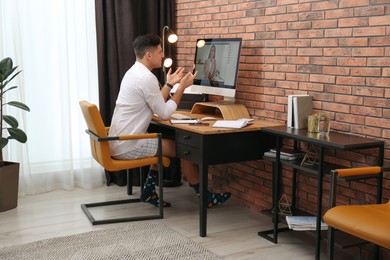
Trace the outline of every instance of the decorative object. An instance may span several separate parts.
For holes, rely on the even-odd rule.
[[[0,259],[16,259],[20,260],[59,259],[63,260],[70,259],[74,260],[120,259],[169,259],[173,260],[178,259],[207,259],[212,260],[221,258],[214,254],[204,247],[196,243],[184,236],[174,231],[157,221],[149,221],[145,222],[135,222],[128,224],[118,224],[110,228],[79,234],[49,239],[0,249]]]
[[[328,135],[330,128],[330,120],[331,122],[330,118],[329,118],[324,115],[322,115],[320,119],[319,125],[319,129],[320,135]]]
[[[0,212],[2,212],[17,207],[18,186],[19,178],[19,163],[9,162],[5,162],[3,159],[2,149],[6,147],[10,139],[13,139],[21,143],[25,143],[27,141],[27,137],[24,131],[19,128],[19,124],[16,118],[10,115],[5,114],[5,108],[8,106],[12,106],[26,111],[30,111],[29,107],[23,103],[16,101],[5,101],[5,94],[9,91],[18,87],[16,86],[11,86],[7,85],[22,71],[15,72],[18,66],[13,67],[13,62],[11,58],[4,58],[0,63],[0,107],[1,105],[0,114],[0,133]]]
[[[292,215],[291,206],[290,202],[289,202],[287,197],[286,194],[283,194],[279,201],[278,200],[279,214],[283,215],[290,216]]]
[[[308,116],[308,132],[317,133],[318,133],[320,129],[319,126],[320,119],[321,115],[317,113]]]
[[[308,150],[305,155],[301,163],[301,166],[312,166],[318,163],[319,159],[318,156],[318,152],[316,148],[313,144],[309,144],[308,146]]]

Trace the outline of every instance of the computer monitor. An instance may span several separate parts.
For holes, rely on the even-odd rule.
[[[197,42],[194,62],[195,66],[194,70],[198,72],[197,76],[194,81],[194,83],[191,87],[192,92],[222,96],[227,100],[234,100],[236,89],[236,84],[237,80],[242,40],[241,38],[229,38],[224,39],[198,39]]]

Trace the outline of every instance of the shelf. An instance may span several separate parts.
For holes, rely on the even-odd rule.
[[[350,235],[346,233],[336,230],[335,233],[335,244],[338,248],[342,249],[363,245],[369,243],[366,241]],[[294,208],[295,209],[291,209],[293,213],[293,215],[302,216],[314,216],[305,211]],[[295,231],[291,229],[288,229],[288,231],[304,233],[311,237],[316,237],[316,231],[314,230],[300,231]],[[264,209],[266,210],[262,210],[262,213],[268,216],[273,217],[272,209]],[[285,219],[285,215],[280,215],[279,213],[279,222],[283,224],[287,225],[287,223]],[[327,240],[327,234],[328,234],[327,230],[322,230],[321,233],[321,238]],[[281,228],[286,232],[286,228]]]

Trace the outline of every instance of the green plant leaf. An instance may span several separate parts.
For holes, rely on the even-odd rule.
[[[30,111],[29,107],[23,103],[16,101],[12,101],[7,103],[6,104],[17,107],[24,110],[29,111]]]
[[[25,143],[27,140],[27,136],[24,131],[18,128],[7,128],[8,131],[11,137],[21,143]]]
[[[17,119],[15,117],[8,115],[3,115],[3,118],[6,123],[13,128],[17,128],[19,125]]]
[[[0,146],[1,148],[0,149],[3,149],[8,143],[8,139],[7,138],[3,138],[3,136],[0,140]]]
[[[7,57],[0,61],[0,74],[4,76],[12,67],[13,66],[13,62],[11,58]]]
[[[11,90],[17,88],[17,86],[13,86],[3,91],[3,94],[4,96],[4,92],[5,94],[6,92]]]

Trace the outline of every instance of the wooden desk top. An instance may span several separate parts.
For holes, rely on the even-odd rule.
[[[283,124],[270,121],[260,120],[256,120],[258,119],[253,120],[251,124],[240,129],[224,128],[216,128],[212,127],[215,121],[213,120],[205,121],[203,125],[176,124],[172,124],[167,120],[162,120],[158,117],[154,115],[153,120],[154,122],[174,128],[178,129],[182,129],[184,130],[201,134],[219,134],[226,133],[243,132],[260,130],[265,127],[283,126]],[[204,117],[209,116],[216,118],[218,120],[223,120],[222,117],[217,115],[201,114],[190,113],[189,111],[179,111],[175,112],[181,114],[190,116],[194,118],[200,119]]]

